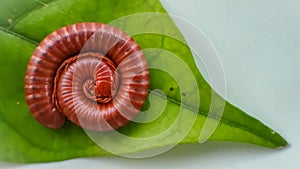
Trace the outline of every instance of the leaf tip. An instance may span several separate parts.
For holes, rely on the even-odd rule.
[[[281,149],[282,149],[289,146],[289,144],[285,138],[280,135],[280,134],[275,131],[271,130],[273,131],[271,132],[274,137],[275,138],[277,138],[275,142],[275,139],[274,140],[274,147],[272,148]]]

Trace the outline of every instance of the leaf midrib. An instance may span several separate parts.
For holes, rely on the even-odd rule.
[[[276,143],[271,142],[274,140],[270,141],[267,137],[265,137],[262,135],[257,131],[242,125],[233,121],[228,120],[223,118],[221,118],[220,121],[225,124],[231,127],[237,128],[242,130],[253,134],[265,140],[273,143],[271,144],[277,144],[277,141]],[[25,41],[32,45],[36,46],[40,43],[26,36],[13,31],[8,29],[1,26],[0,27],[0,31],[1,31],[10,35],[14,37]],[[180,106],[180,105],[189,110],[195,112],[199,112],[197,113],[207,118],[211,118],[212,117],[207,117],[207,114],[200,110],[198,110],[195,108],[191,106],[168,97],[166,97],[163,95],[154,91],[155,90],[149,89],[149,92],[153,92],[157,95],[163,98],[167,98],[170,101]],[[219,120],[215,118],[213,118],[211,119],[217,120]]]
[[[9,28],[5,28],[1,26],[0,27],[0,31],[1,31],[15,37],[16,38],[23,40],[35,46],[36,46],[40,43],[36,41],[31,39],[28,37],[12,31],[12,30],[7,29]]]

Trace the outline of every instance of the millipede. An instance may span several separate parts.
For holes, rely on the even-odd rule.
[[[144,54],[139,46],[131,37],[121,30],[115,27],[106,24],[93,22],[85,22],[66,26],[58,29],[47,36],[35,49],[28,63],[24,83],[26,102],[31,113],[36,120],[46,127],[56,129],[61,128],[65,122],[66,118],[77,125],[85,129],[97,131],[107,131],[120,128],[125,125],[135,117],[141,110],[144,104],[148,94],[149,83],[149,76],[148,65]]]

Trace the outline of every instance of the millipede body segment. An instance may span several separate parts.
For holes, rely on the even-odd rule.
[[[49,128],[60,128],[65,123],[65,116],[74,123],[88,130],[105,131],[120,128],[132,120],[142,107],[148,94],[149,82],[149,77],[148,66],[144,55],[140,48],[132,38],[122,31],[114,27],[104,24],[87,22],[85,23],[79,23],[63,27],[48,35],[36,48],[28,64],[25,79],[25,94],[27,104],[31,113],[40,123]]]

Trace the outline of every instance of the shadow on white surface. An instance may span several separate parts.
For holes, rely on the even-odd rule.
[[[1,168],[14,169],[24,169],[28,168],[35,169],[45,169],[60,168],[69,169],[90,168],[88,169],[105,168],[116,169],[123,168],[127,169],[132,168],[173,168],[206,168],[209,166],[215,169],[236,169],[235,164],[237,163],[245,165],[250,165],[254,162],[264,159],[282,156],[279,154],[285,154],[289,149],[278,150],[270,149],[242,143],[220,142],[208,142],[203,144],[192,144],[180,145],[164,154],[154,157],[142,159],[133,159],[113,156],[109,157],[98,157],[75,159],[57,162],[29,164],[18,164],[2,163],[0,164]],[[223,164],[225,160],[227,164]]]

